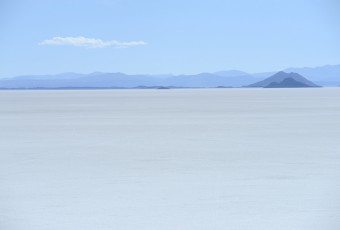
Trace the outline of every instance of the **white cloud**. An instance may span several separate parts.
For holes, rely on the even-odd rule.
[[[81,47],[98,48],[102,48],[112,46],[112,47],[121,48],[129,48],[127,47],[146,45],[147,43],[143,41],[132,41],[124,42],[113,40],[108,41],[104,41],[100,39],[88,38],[80,36],[78,37],[53,37],[52,39],[48,39],[43,41],[38,44],[43,45],[65,45]]]

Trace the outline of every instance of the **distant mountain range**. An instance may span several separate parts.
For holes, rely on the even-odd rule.
[[[319,86],[305,78],[299,74],[291,72],[292,73],[288,73],[281,71],[272,76],[265,79],[256,83],[250,85],[247,87],[253,87],[274,88],[292,88],[311,87],[319,87]]]
[[[252,74],[237,70],[230,70],[228,71],[222,71],[211,73],[203,73],[192,75],[150,75],[140,74],[132,75],[121,73],[108,73],[96,72],[89,74],[67,73],[52,75],[34,75],[20,76],[0,79],[0,88],[5,89],[59,88],[132,88],[183,87],[239,87],[251,85],[275,74],[277,72],[268,72]],[[312,68],[293,68],[282,70],[286,72],[294,72],[302,75],[315,83],[315,85],[328,86],[340,86],[340,65],[327,66]]]
[[[298,73],[319,85],[326,86],[339,86],[340,84],[340,65],[329,65],[325,66],[312,68],[291,68],[283,70],[286,72],[293,72]]]

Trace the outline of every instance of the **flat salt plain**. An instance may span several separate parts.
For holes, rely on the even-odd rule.
[[[315,89],[192,89],[170,90],[78,90],[0,91],[0,230],[213,230],[340,230],[340,88],[319,88]]]

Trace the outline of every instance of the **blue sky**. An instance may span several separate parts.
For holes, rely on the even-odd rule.
[[[30,74],[51,74],[65,72],[91,73],[96,71],[109,72],[142,73],[154,74],[161,73],[188,74],[233,69],[237,69],[252,72],[272,71],[292,67],[317,66],[329,64],[340,64],[340,28],[339,23],[340,1],[334,0],[232,0],[94,0],[0,0],[0,77]]]

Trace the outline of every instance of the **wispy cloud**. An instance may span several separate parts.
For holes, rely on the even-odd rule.
[[[80,36],[76,37],[53,37],[52,39],[48,39],[43,41],[38,44],[41,45],[66,45],[80,47],[98,48],[102,48],[111,46],[117,48],[129,48],[127,47],[146,45],[147,43],[143,41],[121,41],[113,40],[105,41],[100,39],[81,37],[83,36]]]

